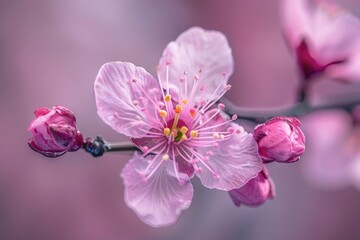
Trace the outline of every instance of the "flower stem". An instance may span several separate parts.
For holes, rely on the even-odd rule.
[[[96,157],[102,156],[105,152],[116,152],[114,151],[120,152],[129,151],[133,151],[140,150],[130,142],[111,143],[107,142],[103,137],[99,136],[98,135],[95,139],[89,138],[86,139],[83,146],[84,150],[89,153]]]

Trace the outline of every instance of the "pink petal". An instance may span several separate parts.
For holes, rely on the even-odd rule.
[[[144,69],[136,66],[131,63],[121,62],[112,62],[102,66],[96,79],[94,88],[95,92],[95,96],[98,113],[102,120],[118,132],[126,135],[130,137],[140,137],[144,135],[144,131],[152,129],[150,116],[157,114],[156,109],[154,105],[159,101],[161,96],[159,86],[156,80]],[[145,90],[147,94],[143,94]]]
[[[212,100],[218,96],[220,92],[213,95],[218,86],[222,90],[227,84],[228,77],[233,73],[233,59],[231,51],[226,38],[222,33],[215,31],[207,31],[198,27],[193,27],[180,35],[177,40],[169,43],[165,49],[159,64],[159,73],[162,85],[166,89],[166,67],[169,66],[169,85],[172,90],[179,91],[180,80],[184,75],[184,71],[187,72],[187,95],[189,96],[195,81],[199,81],[194,96],[197,98],[194,100],[200,100],[200,95],[205,100]],[[196,75],[200,78],[197,80],[193,79]],[[204,86],[203,91],[199,90]],[[224,72],[225,77],[221,76]],[[178,92],[174,94],[179,95]]]
[[[205,163],[212,169],[210,170],[206,166],[202,166],[202,171],[197,173],[197,175],[200,179],[203,185],[209,188],[214,188],[227,191],[241,187],[251,179],[257,176],[259,172],[263,169],[263,164],[258,155],[258,147],[254,139],[252,134],[249,134],[238,125],[233,124],[233,128],[237,129],[241,128],[242,132],[239,134],[234,134],[231,139],[220,142],[218,148],[211,148],[211,150],[214,154]],[[209,148],[204,148],[199,151],[205,152],[209,150]]]
[[[352,50],[354,54],[348,59],[347,60],[345,64],[341,64],[333,65],[329,66],[326,71],[328,75],[332,77],[333,78],[345,80],[349,81],[358,82],[360,81],[360,39],[358,39],[358,46],[351,48],[354,50]]]
[[[304,166],[305,173],[308,179],[313,183],[321,187],[328,188],[338,188],[348,184],[349,182],[349,167],[354,157],[352,153],[348,148],[347,139],[350,135],[352,131],[352,121],[349,114],[341,110],[325,110],[313,113],[303,118],[302,127],[307,138],[307,149],[305,153]]]
[[[146,223],[154,227],[157,227],[169,225],[175,222],[179,216],[182,210],[187,209],[190,205],[193,194],[193,188],[186,174],[179,173],[180,179],[184,181],[180,184],[174,172],[171,160],[164,161],[154,174],[145,182],[141,174],[147,166],[149,160],[152,161],[151,157],[144,158],[143,159],[139,153],[135,153],[132,159],[127,164],[122,171],[121,176],[123,178],[125,187],[125,200],[127,205],[134,210],[140,219]]]
[[[38,117],[43,116],[47,114],[51,111],[51,109],[43,107],[39,107],[41,108],[37,108],[34,112],[35,117]]]
[[[356,50],[360,48],[360,23],[359,19],[337,6],[332,1],[288,0],[282,0],[282,22],[285,36],[288,41],[290,46],[295,50],[303,43],[307,46],[309,53],[308,59],[312,61],[314,69],[321,71],[325,70],[329,77],[351,81],[360,81],[360,52]]]
[[[318,58],[319,62],[326,64],[334,61],[338,61],[343,60],[347,61],[353,57],[359,55],[359,53],[354,51],[354,46],[359,45],[358,43],[360,39],[360,21],[352,15],[348,13],[344,12],[338,13],[334,13],[334,17],[331,12],[326,12],[323,8],[319,7],[320,11],[325,12],[324,14],[327,14],[328,19],[325,23],[320,25],[319,28],[314,30],[316,34],[312,40],[314,48],[314,55]]]
[[[283,33],[292,49],[296,49],[300,44],[304,37],[310,36],[312,35],[311,24],[311,12],[309,7],[306,1],[302,0],[281,0],[281,13],[283,29]]]

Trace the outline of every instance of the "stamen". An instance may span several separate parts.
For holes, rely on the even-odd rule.
[[[173,129],[175,129],[176,128],[179,121],[179,117],[182,110],[182,107],[179,105],[177,105],[174,110],[176,114],[175,115],[174,122],[172,128]]]
[[[170,102],[171,100],[171,95],[167,94],[164,99],[166,102]]]
[[[225,104],[221,103],[220,104],[219,102],[218,107],[220,110],[224,110],[225,108]]]
[[[196,113],[196,109],[195,108],[191,108],[189,112],[190,112],[190,116],[193,117],[195,117]]]
[[[182,126],[180,129],[180,132],[184,135],[188,132],[188,128],[186,126]]]
[[[198,131],[196,130],[192,130],[191,132],[190,130],[190,135],[192,138],[196,138],[198,135]]]
[[[166,161],[170,159],[169,155],[168,154],[165,154],[162,156],[162,160]]]
[[[164,128],[164,133],[166,137],[169,137],[171,130],[168,128]]]
[[[179,114],[180,112],[181,114],[182,108],[180,105],[176,105],[175,110],[174,109],[175,113]]]
[[[182,102],[184,106],[185,105],[189,102],[188,101],[187,99],[183,99],[181,102]]]
[[[235,129],[232,127],[230,127],[227,129],[228,133],[232,134],[235,133]]]
[[[161,110],[160,109],[159,114],[162,118],[165,118],[167,116],[167,112],[165,110]]]
[[[220,139],[220,134],[218,133],[214,133],[213,136],[213,138],[218,139]]]

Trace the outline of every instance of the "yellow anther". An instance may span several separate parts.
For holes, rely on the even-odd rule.
[[[182,135],[181,140],[187,140],[188,139],[186,135],[184,135],[186,134]]]
[[[198,135],[198,131],[196,130],[192,130],[191,132],[190,130],[190,135],[192,138],[196,138]]]
[[[164,133],[167,138],[170,134],[170,131],[172,131],[168,128],[164,128]]]
[[[168,154],[164,154],[162,158],[165,162],[166,161],[170,159],[169,155]]]
[[[179,114],[180,112],[181,114],[182,108],[180,105],[176,105],[175,110],[174,109],[175,113]]]
[[[182,102],[184,106],[185,105],[189,102],[188,101],[187,99],[183,99],[181,102]]]
[[[160,110],[159,113],[162,118],[165,118],[167,116],[167,112],[164,110]]]
[[[182,126],[180,129],[180,132],[184,135],[188,132],[188,128],[186,126]]]
[[[172,101],[171,100],[171,95],[166,95],[165,97],[165,101],[168,102]]]

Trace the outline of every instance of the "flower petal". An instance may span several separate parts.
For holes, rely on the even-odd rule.
[[[205,187],[229,191],[233,189],[239,188],[246,184],[249,180],[257,176],[259,172],[263,169],[263,164],[258,155],[258,147],[253,137],[253,135],[248,133],[238,125],[232,124],[235,129],[241,129],[241,133],[235,134],[228,140],[219,143],[218,148],[210,148],[214,155],[210,157],[205,163],[210,167],[210,169],[205,166],[202,167],[202,171],[196,173]],[[199,151],[209,151],[209,148],[204,148]]]
[[[349,184],[349,172],[348,170],[354,157],[349,149],[348,141],[352,131],[352,120],[349,114],[341,110],[324,110],[322,111],[315,112],[303,118],[303,128],[304,132],[307,137],[307,150],[305,154],[304,165],[305,174],[308,180],[320,187],[334,189],[340,188],[348,184]]]
[[[140,137],[146,134],[142,131],[146,131],[153,127],[151,122],[157,108],[156,104],[160,99],[160,89],[156,80],[144,69],[136,66],[131,63],[121,62],[112,62],[103,65],[100,69],[94,85],[95,96],[98,113],[102,120],[118,132],[126,135],[130,137]]]
[[[288,42],[292,49],[296,49],[300,44],[305,36],[308,36],[312,34],[311,28],[310,15],[310,11],[309,7],[304,0],[281,0],[281,13],[283,29],[283,32]]]
[[[169,68],[169,76],[168,80],[170,89],[176,90],[175,96],[179,94],[180,79],[184,77],[184,72],[187,72],[186,76],[187,94],[183,90],[183,95],[188,98],[195,82],[198,81],[194,94],[195,100],[201,101],[204,100],[214,100],[226,86],[228,78],[233,72],[233,58],[226,38],[222,33],[215,31],[207,31],[198,27],[193,27],[180,35],[177,40],[169,43],[165,49],[159,64],[159,74],[162,85],[166,89],[166,79],[167,65]],[[224,72],[225,76],[222,76]],[[185,89],[185,85],[182,87]]]
[[[175,222],[179,216],[182,210],[187,209],[190,205],[193,194],[193,188],[186,174],[179,173],[180,179],[185,181],[179,182],[174,172],[171,160],[164,161],[154,174],[145,182],[141,173],[144,171],[148,164],[148,160],[153,160],[149,157],[143,159],[139,153],[135,153],[132,159],[127,164],[122,171],[121,176],[123,178],[125,187],[125,200],[127,205],[134,210],[140,219],[146,223],[154,227],[157,227],[169,225]]]
[[[360,38],[360,21],[355,16],[336,5],[331,1],[283,0],[282,7],[283,24],[284,34],[292,49],[299,50],[299,47],[306,46],[307,59],[312,66],[307,66],[302,63],[302,67],[312,67],[307,74],[319,71],[320,72],[326,69],[328,76],[332,78],[343,79],[350,81],[360,81],[360,72],[359,68],[360,64],[359,44]]]

